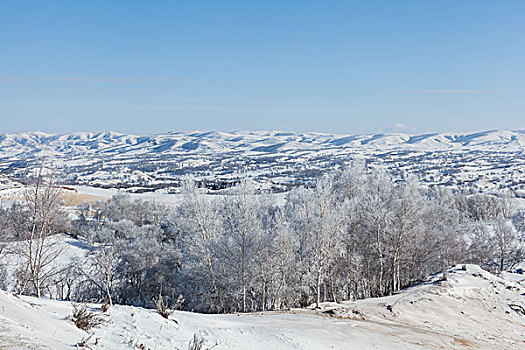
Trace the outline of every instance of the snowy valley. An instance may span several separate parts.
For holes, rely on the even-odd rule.
[[[275,192],[283,192],[298,184],[311,182],[324,173],[347,166],[356,161],[366,162],[372,166],[385,166],[398,180],[412,174],[428,185],[444,186],[476,192],[496,192],[503,188],[525,194],[525,130],[510,131],[490,131],[468,134],[443,133],[416,135],[394,133],[361,135],[257,131],[172,133],[139,136],[112,132],[98,133],[83,132],[55,135],[36,132],[0,135],[0,175],[7,175],[13,181],[23,181],[28,171],[37,168],[44,157],[65,184],[123,189],[129,192],[145,192],[178,193],[182,176],[191,174],[212,192],[232,185],[245,176],[252,178],[263,188]]]

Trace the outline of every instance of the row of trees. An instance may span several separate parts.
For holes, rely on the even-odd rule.
[[[36,185],[37,193],[0,212],[0,231],[6,239],[18,241],[20,262],[16,289],[40,296],[44,290],[58,298],[151,306],[162,297],[167,303],[202,312],[243,312],[286,308],[335,301],[381,296],[393,293],[438,271],[446,271],[446,267],[455,263],[473,262],[495,271],[510,269],[525,258],[525,214],[513,208],[513,198],[482,195],[465,195],[441,188],[425,189],[414,178],[396,182],[382,169],[369,170],[357,165],[350,169],[323,177],[314,184],[293,189],[280,201],[275,195],[259,193],[255,185],[247,179],[220,195],[208,195],[189,178],[183,182],[180,203],[173,207],[117,195],[108,201],[79,205],[76,219],[68,220],[57,201],[50,201],[47,192],[58,187]],[[52,264],[60,249],[51,249],[50,235],[63,230],[79,238],[87,253],[70,264]]]

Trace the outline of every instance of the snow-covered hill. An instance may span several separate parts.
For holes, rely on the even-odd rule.
[[[308,132],[303,133],[259,131],[215,132],[204,132],[170,133],[146,136],[129,135],[113,132],[96,133],[88,132],[80,132],[58,135],[34,132],[0,135],[0,151],[4,154],[20,154],[29,152],[76,153],[94,153],[123,154],[134,152],[144,153],[148,152],[165,153],[183,151],[205,151],[219,153],[230,150],[249,152],[266,152],[273,153],[279,151],[303,149],[322,149],[334,147],[351,147],[414,149],[432,150],[436,149],[479,148],[489,147],[494,149],[515,150],[525,150],[525,130],[515,131],[489,131],[469,134],[465,133],[455,134],[450,133],[414,135],[396,133],[356,135],[344,134],[331,134]]]
[[[448,270],[448,280],[443,281],[441,273],[432,276],[424,283],[402,291],[392,296],[344,303],[340,305],[326,305],[334,316],[360,318],[367,322],[390,324],[395,329],[412,329],[417,332],[440,334],[445,338],[452,337],[452,343],[446,348],[490,348],[488,347],[511,349],[525,348],[525,339],[522,334],[525,326],[525,275],[514,273],[502,273],[502,279],[474,265],[467,264],[454,266]],[[439,347],[439,342],[433,345]]]
[[[169,133],[143,136],[106,132],[102,133],[80,132],[58,135],[35,132],[0,135],[0,174],[23,180],[29,170],[39,166],[43,157],[68,184],[113,188],[125,188],[132,192],[156,191],[175,192],[181,176],[190,173],[207,184],[210,189],[219,189],[243,174],[254,178],[265,188],[280,191],[297,182],[308,181],[322,173],[358,160],[386,166],[397,176],[407,173],[415,174],[427,183],[451,186],[466,184],[475,191],[486,191],[507,188],[525,191],[525,130],[510,131],[489,131],[470,134],[454,133],[411,135],[400,133],[387,133],[362,135],[263,131]]]
[[[196,335],[205,340],[203,348],[226,349],[471,349],[517,349],[525,347],[523,332],[525,325],[525,288],[518,282],[524,275],[506,274],[512,281],[496,277],[474,265],[458,266],[450,269],[448,281],[440,281],[440,275],[433,276],[426,282],[389,297],[336,304],[327,302],[321,310],[298,309],[287,312],[272,312],[251,314],[207,315],[176,311],[167,321],[155,311],[130,306],[116,306],[103,316],[106,321],[95,329],[86,344],[93,349],[187,349],[189,341]],[[87,339],[89,334],[76,328],[67,318],[72,312],[72,304],[64,301],[41,300],[29,297],[19,297],[0,291],[0,349],[70,349],[83,339]],[[90,305],[92,311],[100,312],[100,305]]]

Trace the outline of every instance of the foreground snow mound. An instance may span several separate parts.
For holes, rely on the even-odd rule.
[[[525,288],[522,284],[525,276],[511,273],[502,273],[503,278],[498,277],[482,269],[476,265],[458,265],[448,270],[448,279],[443,281],[442,274],[433,275],[424,283],[409,288],[391,296],[343,303],[343,305],[326,305],[325,309],[334,316],[360,319],[365,322],[382,323],[387,326],[391,324],[393,333],[411,330],[422,333],[434,333],[436,340],[452,337],[452,347],[481,348],[510,349],[525,348]],[[436,343],[430,345],[438,347]]]
[[[71,323],[67,322],[66,318],[71,312],[71,305],[68,303],[54,302],[27,297],[19,297],[0,291],[0,349],[68,349],[86,334],[78,329]]]
[[[440,275],[431,276],[428,281],[388,297],[336,304],[327,302],[321,310],[293,310],[289,312],[274,312],[234,315],[207,315],[185,312],[175,312],[166,320],[154,310],[125,306],[115,306],[102,315],[99,305],[89,305],[91,311],[100,313],[106,321],[88,333],[78,329],[68,320],[73,308],[70,302],[43,300],[27,297],[18,297],[0,291],[0,349],[73,349],[83,341],[90,349],[188,349],[188,344],[195,336],[204,342],[202,349],[358,349],[462,349],[469,348],[516,349],[525,347],[523,332],[525,328],[524,302],[525,288],[518,283],[519,276],[511,276],[510,280],[499,278],[474,265],[460,265],[450,269],[448,281],[442,281]]]
[[[345,320],[319,315],[311,310],[297,310],[291,313],[270,313],[231,315],[207,315],[185,312],[176,312],[167,319],[162,318],[156,311],[126,306],[116,306],[103,315],[105,322],[92,330],[92,335],[76,328],[68,319],[73,306],[68,302],[41,300],[29,297],[17,297],[0,291],[0,349],[72,349],[76,347],[88,349],[188,349],[190,340],[195,338],[204,340],[203,349],[336,349],[418,349],[425,348],[408,343],[401,337],[390,332],[389,328],[379,324],[368,324],[349,319]],[[433,341],[433,335],[424,335],[418,338],[424,344]],[[91,305],[91,311],[99,313],[99,306]]]

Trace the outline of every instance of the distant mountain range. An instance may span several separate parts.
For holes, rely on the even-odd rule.
[[[385,133],[360,135],[316,133],[312,132],[297,133],[293,132],[249,131],[225,132],[173,132],[162,134],[144,136],[107,132],[100,133],[78,132],[57,135],[38,132],[7,134],[0,134],[0,157],[17,155],[86,154],[102,153],[115,154],[145,153],[166,154],[174,152],[215,152],[220,153],[233,151],[273,153],[300,150],[317,150],[335,148],[365,148],[388,149],[396,148],[405,149],[436,150],[467,148],[478,148],[516,151],[525,149],[525,130],[505,131],[494,130],[475,133],[437,133],[414,135],[399,133]]]
[[[457,185],[466,181],[477,190],[520,187],[525,181],[520,172],[525,169],[525,130],[506,131],[495,130],[475,133],[438,133],[415,135],[400,133],[385,133],[358,135],[305,132],[251,131],[223,132],[171,132],[153,135],[134,135],[111,132],[77,132],[65,134],[51,134],[32,132],[0,135],[0,175],[23,180],[27,171],[37,166],[44,157],[69,184],[125,188],[131,191],[150,191],[154,190],[175,191],[182,175],[191,174],[204,181],[212,188],[221,188],[224,182],[233,181],[241,174],[252,177],[266,187],[281,190],[294,183],[308,181],[326,171],[349,164],[357,158],[372,164],[381,164],[399,175],[404,172],[414,173],[431,184]],[[497,176],[499,180],[486,180],[491,176]]]

